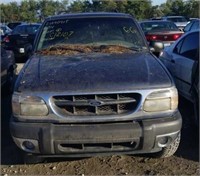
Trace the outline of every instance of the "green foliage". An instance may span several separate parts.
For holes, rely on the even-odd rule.
[[[36,13],[37,6],[37,2],[34,0],[25,0],[23,1],[22,1],[20,6],[19,9],[20,13],[18,14],[20,19],[23,19],[23,21],[31,22],[35,22],[37,21],[35,17]]]
[[[151,16],[150,11],[151,13],[151,1],[149,0],[143,0],[139,1],[135,0],[130,1],[131,0],[127,1],[126,9],[126,13],[127,12],[132,15],[136,17],[138,19],[143,19],[150,18]]]
[[[58,14],[63,11],[72,13],[73,12],[117,12],[128,13],[134,16],[137,20],[144,19],[148,19],[152,17],[157,17],[167,15],[182,15],[190,17],[199,17],[199,9],[200,1],[196,0],[166,0],[166,3],[164,3],[159,6],[152,6],[152,0],[79,0],[73,1],[70,5],[69,0],[23,0],[19,3],[13,2],[6,4],[0,3],[1,15],[1,22],[23,21],[32,22],[41,22],[45,18],[53,15]]]
[[[188,1],[182,0],[167,0],[166,3],[160,5],[160,8],[164,15],[181,15],[189,17],[194,17],[198,18],[199,17],[199,13],[200,1],[196,0],[186,0]]]
[[[16,21],[20,20],[20,16],[19,18],[20,13],[18,4],[15,2],[11,2],[11,3],[7,5],[8,4],[2,4],[0,5],[1,11],[1,20],[2,22],[6,22],[12,20],[12,21]]]
[[[69,8],[69,11],[72,12],[83,12],[84,10],[84,5],[85,5],[83,1],[79,0],[75,1],[74,1]]]
[[[190,17],[196,17],[196,18],[200,16],[200,8],[199,10],[200,6],[200,1],[194,0],[188,0],[187,2],[186,0],[185,7],[185,14],[189,14]]]
[[[61,0],[63,1],[55,0],[22,0],[21,3],[13,2],[6,4],[1,3],[0,5],[1,11],[1,22],[5,22],[3,23],[16,21],[35,22],[40,22],[45,18],[49,16],[54,15],[61,11],[66,11],[68,7],[68,0]]]

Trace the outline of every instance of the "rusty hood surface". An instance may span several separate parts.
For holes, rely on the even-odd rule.
[[[21,71],[14,90],[19,92],[28,91],[40,91],[67,92],[72,93],[76,92],[85,93],[99,92],[126,91],[137,89],[160,88],[169,87],[173,84],[169,74],[160,62],[148,52],[139,53],[110,54],[95,53],[70,56],[61,55],[57,56],[34,55],[29,60]]]

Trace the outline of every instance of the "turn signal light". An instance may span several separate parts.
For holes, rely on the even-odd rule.
[[[157,36],[155,35],[146,35],[147,42],[148,41],[156,40],[157,38]]]
[[[176,40],[182,35],[176,34],[174,36],[173,34],[173,39]]]

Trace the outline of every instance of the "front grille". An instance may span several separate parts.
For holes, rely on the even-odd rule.
[[[129,142],[125,142],[107,143],[86,143],[74,144],[58,143],[56,144],[58,152],[60,153],[60,152],[64,153],[64,152],[68,153],[77,152],[100,152],[109,151],[132,151],[137,149],[139,145],[139,139],[133,139],[133,141]]]
[[[111,115],[115,115],[128,113],[133,112],[135,111],[140,101],[141,97],[141,95],[137,93],[127,93],[123,94],[105,94],[91,95],[87,95],[59,96],[53,96],[52,99],[54,109],[56,112],[65,116],[82,116]]]

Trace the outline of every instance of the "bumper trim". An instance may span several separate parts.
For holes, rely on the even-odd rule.
[[[15,139],[15,143],[23,150],[25,149],[21,147],[20,141],[16,141],[16,139],[22,140],[29,139],[38,141],[38,146],[35,147],[38,148],[41,155],[68,155],[77,155],[81,154],[90,155],[93,153],[111,153],[115,152],[120,153],[149,153],[161,150],[163,148],[158,145],[158,138],[163,136],[167,136],[170,140],[172,142],[177,134],[181,131],[182,119],[180,114],[178,111],[171,117],[160,118],[129,122],[114,123],[100,124],[63,124],[41,123],[37,123],[15,122],[13,118],[11,118],[10,125],[11,134]],[[31,153],[38,153],[38,150]],[[135,144],[132,147],[131,144]]]

